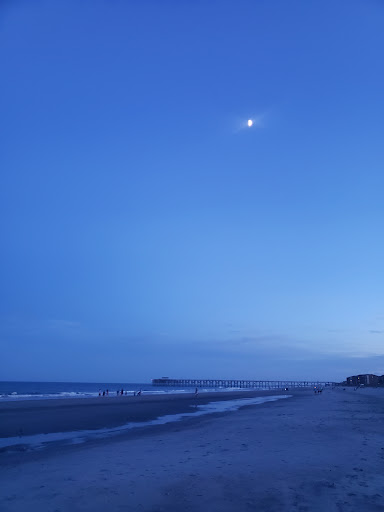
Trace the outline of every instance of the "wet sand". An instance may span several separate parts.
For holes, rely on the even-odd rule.
[[[384,511],[384,395],[383,390],[345,390],[325,390],[320,396],[307,392],[296,393],[292,398],[245,408],[232,413],[209,415],[161,426],[141,429],[114,439],[32,453],[0,454],[1,510],[7,512],[44,510],[57,511],[134,511],[155,512],[200,511],[227,512],[248,511],[283,512],[328,511],[333,512]]]
[[[155,395],[127,396],[114,396],[82,399],[69,399],[37,400],[6,402],[0,403],[0,438],[81,430],[87,430],[116,427],[131,422],[140,422],[149,421],[168,414],[179,414],[193,411],[194,406],[201,405],[214,401],[224,401],[239,398],[244,398],[282,394],[281,390],[273,391],[254,391],[208,392],[200,393],[196,396],[192,393]],[[304,391],[296,391],[297,394]]]

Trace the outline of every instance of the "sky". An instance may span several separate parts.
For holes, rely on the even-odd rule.
[[[145,382],[164,375],[176,378],[315,379],[340,381],[355,373],[384,373],[384,122],[384,30],[384,4],[377,0],[289,0],[39,1],[0,1],[0,341],[0,380]]]

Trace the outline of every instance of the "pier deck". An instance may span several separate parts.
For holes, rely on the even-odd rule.
[[[152,385],[157,386],[184,387],[197,387],[220,388],[246,388],[269,389],[299,388],[310,387],[323,387],[335,385],[337,383],[325,381],[296,381],[284,380],[278,381],[256,380],[232,380],[210,379],[183,379],[160,378],[156,379],[152,379]]]

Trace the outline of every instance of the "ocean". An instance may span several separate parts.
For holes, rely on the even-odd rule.
[[[164,387],[154,386],[150,383],[87,383],[65,382],[28,382],[2,381],[0,384],[0,401],[31,400],[70,398],[87,398],[96,397],[101,393],[108,390],[109,396],[116,396],[118,390],[124,390],[124,394],[132,394],[141,390],[143,395],[148,394],[152,395],[159,394],[189,393],[193,392],[194,388],[188,387]],[[229,391],[239,388],[199,388],[199,392],[216,391]]]

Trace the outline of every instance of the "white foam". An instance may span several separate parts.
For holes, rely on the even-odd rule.
[[[162,416],[153,420],[142,422],[132,422],[118,427],[93,430],[88,430],[65,432],[43,434],[15,437],[0,438],[0,448],[5,448],[13,446],[24,445],[34,449],[40,449],[48,444],[56,442],[69,442],[72,444],[80,444],[90,439],[98,439],[112,436],[134,428],[144,427],[148,426],[161,425],[182,420],[183,418],[200,416],[215,413],[235,411],[242,407],[261,404],[291,397],[293,395],[276,395],[260,397],[219,401],[197,406],[194,412],[169,415]]]
[[[80,399],[87,398],[95,398],[99,396],[99,392],[77,391],[67,391],[52,393],[19,393],[15,391],[13,392],[0,394],[0,402],[11,401],[36,400],[65,399],[66,398],[76,398]],[[195,388],[193,387],[176,389],[172,388],[168,389],[166,388],[160,390],[156,389],[142,389],[142,395],[153,395],[176,394],[192,394]],[[258,389],[265,390],[267,389],[263,388],[217,387],[219,388],[198,388],[199,393],[216,392],[229,392],[233,391],[250,392]],[[109,395],[103,396],[103,400],[109,397],[117,397],[116,391],[110,391]],[[134,390],[124,390],[124,395],[126,391],[129,397],[130,396],[138,392],[138,389]]]
[[[17,392],[13,392],[9,394],[0,395],[0,401],[11,401],[34,400],[46,400],[53,399],[76,398],[90,398],[97,397],[99,393],[85,392],[61,392],[57,393],[35,394],[18,394]]]

